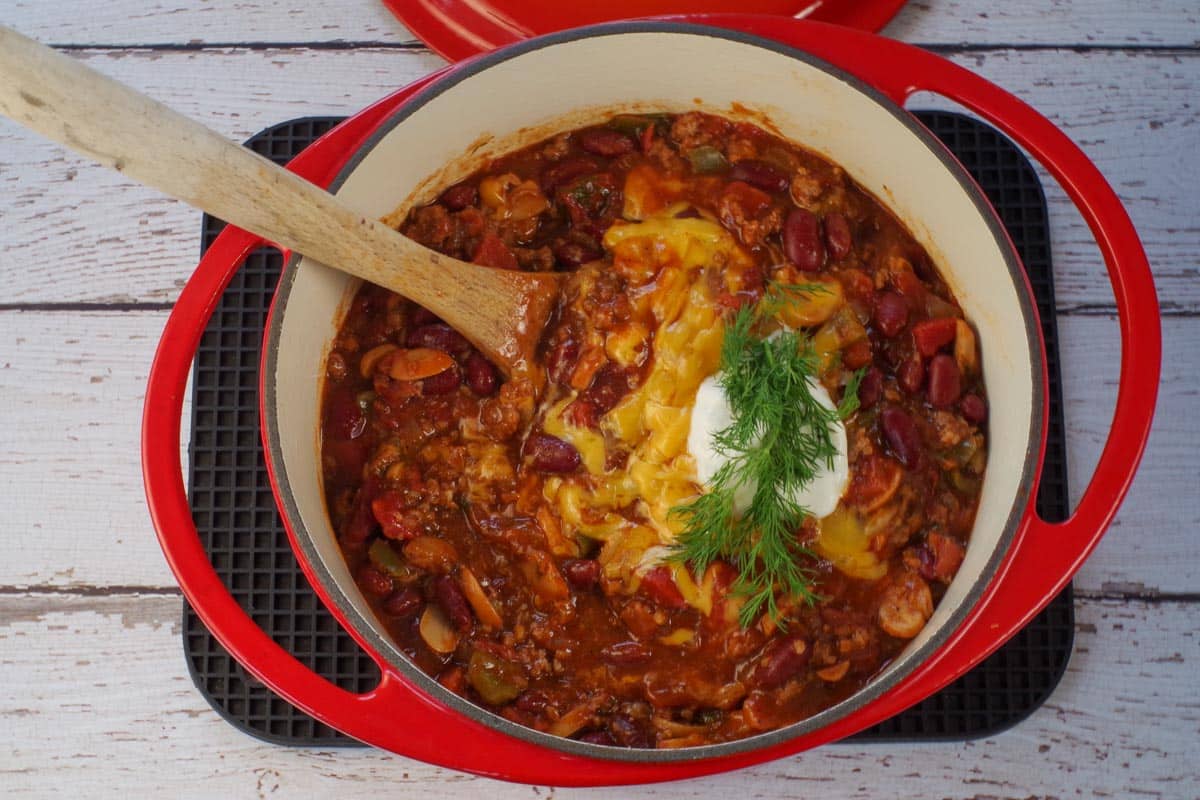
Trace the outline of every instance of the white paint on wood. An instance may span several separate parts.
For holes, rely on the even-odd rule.
[[[1197,111],[1182,98],[1200,96],[1200,55],[1051,52],[973,53],[955,58],[1021,95],[1065,127],[1097,163],[1126,202],[1150,256],[1165,304],[1175,311],[1200,311],[1200,229],[1196,219],[1200,150],[1194,146]],[[80,302],[171,302],[197,260],[199,217],[189,208],[82,161],[0,119],[0,214],[6,222],[0,234],[0,271],[6,278],[3,303]],[[331,52],[318,50],[181,53],[122,51],[86,54],[85,62],[239,141],[272,124],[299,116],[350,113],[434,68],[439,61],[433,56],[379,49]],[[1059,302],[1064,308],[1111,308],[1111,294],[1091,235],[1060,190],[1047,186]]]
[[[183,798],[290,796],[376,798],[382,792],[411,798],[511,798],[619,796],[605,791],[540,790],[469,777],[371,749],[299,749],[267,745],[236,731],[210,710],[189,679],[179,637],[180,601],[174,597],[125,595],[112,597],[0,596],[0,714],[10,747],[0,769],[7,795],[165,796]],[[1193,761],[1200,710],[1193,687],[1200,648],[1188,605],[1084,601],[1078,604],[1076,648],[1064,679],[1046,705],[1014,729],[985,740],[928,744],[837,744],[739,772],[679,783],[622,789],[619,797],[663,800],[741,795],[782,800],[812,793],[843,798],[914,797],[1149,796],[1175,798],[1194,796],[1200,787]]]
[[[5,438],[0,454],[0,508],[4,509],[7,528],[22,539],[0,562],[0,586],[173,586],[144,508],[138,448],[141,407],[147,372],[164,318],[164,312],[4,312],[0,316],[0,426]],[[1140,585],[1148,592],[1195,592],[1194,532],[1200,521],[1200,498],[1195,491],[1195,432],[1191,426],[1197,394],[1194,376],[1200,372],[1200,319],[1167,319],[1165,326],[1166,359],[1157,420],[1149,450],[1135,484],[1110,533],[1079,575],[1077,585],[1091,593]],[[1076,502],[1096,461],[1109,426],[1119,354],[1115,322],[1105,317],[1072,317],[1061,320],[1062,354],[1072,493]]]
[[[4,22],[27,34],[51,43],[122,45],[266,42],[359,42],[414,43],[415,39],[378,0],[344,0],[337,4],[314,4],[300,0],[213,0],[201,3],[125,0],[96,4],[83,0],[48,3],[29,0],[4,10]],[[883,34],[908,41],[942,44],[1078,44],[1132,46],[1195,46],[1200,15],[1190,0],[1148,0],[1132,5],[1117,0],[1057,0],[1051,3],[997,3],[986,0],[911,0]]]

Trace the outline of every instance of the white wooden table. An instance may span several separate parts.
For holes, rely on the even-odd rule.
[[[148,365],[165,316],[198,257],[198,213],[96,168],[0,119],[0,710],[0,795],[13,796],[249,797],[280,796],[521,798],[586,794],[491,783],[371,750],[307,750],[269,746],[235,731],[209,708],[190,682],[180,643],[180,595],[158,549],[143,501],[137,432]],[[1022,96],[1054,120],[1089,153],[1127,203],[1154,265],[1164,316],[1165,359],[1156,427],[1140,474],[1115,524],[1076,580],[1077,642],[1067,675],[1047,704],[1015,729],[968,744],[836,745],[731,775],[661,786],[589,794],[595,797],[1025,797],[1029,796],[1200,797],[1200,455],[1200,77],[1200,8],[1194,0],[1009,0],[914,0],[885,33],[930,47]],[[275,122],[305,115],[346,115],[441,64],[374,0],[313,3],[299,0],[1,0],[0,21],[55,46],[241,141]],[[1056,185],[1046,186],[1051,206],[1071,478],[1076,500],[1097,459],[1110,420],[1119,355],[1112,299],[1091,237]]]

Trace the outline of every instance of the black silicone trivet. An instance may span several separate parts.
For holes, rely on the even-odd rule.
[[[323,608],[300,571],[280,521],[266,475],[259,435],[257,393],[259,353],[267,311],[282,264],[278,251],[263,248],[250,256],[227,288],[201,342],[194,365],[189,495],[197,528],[214,565],[238,601],[273,638],[308,666],[347,690],[362,692],[375,685],[379,670]],[[1062,675],[1072,651],[1074,624],[1070,586],[1031,623],[985,662],[953,684],[918,705],[855,737],[858,741],[963,739],[993,734],[1022,720],[1048,698]],[[920,119],[960,158],[996,206],[1029,272],[1043,323],[1050,374],[1050,423],[1045,464],[1036,505],[1046,520],[1064,520],[1068,510],[1065,450],[1047,211],[1038,175],[1014,145],[992,129],[963,115],[946,112],[917,112]],[[227,653],[185,604],[183,638],[191,674],[201,692],[222,716],[247,733],[277,744],[334,746],[360,744],[300,712],[251,677]],[[331,118],[310,118],[283,123],[254,136],[246,146],[283,164],[340,120]],[[210,245],[224,223],[204,217],[203,249]]]

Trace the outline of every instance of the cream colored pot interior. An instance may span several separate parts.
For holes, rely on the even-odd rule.
[[[848,81],[822,68],[757,44],[689,32],[618,32],[530,49],[475,72],[431,98],[384,135],[349,174],[337,195],[365,214],[380,218],[402,205],[427,201],[443,186],[472,171],[482,158],[623,111],[683,111],[699,109],[760,122],[764,117],[783,135],[836,161],[902,219],[931,254],[979,332],[991,412],[989,462],[976,526],[963,567],[924,632],[886,672],[907,671],[922,645],[962,619],[957,609],[978,594],[1028,499],[1029,453],[1040,418],[1039,390],[1022,299],[1010,274],[1011,259],[974,195],[908,122]],[[324,508],[318,457],[319,384],[325,356],[353,286],[351,279],[306,259],[285,279],[276,321],[274,375],[267,376],[268,433],[275,438],[272,454],[291,524],[334,583],[328,589],[364,630],[371,627],[379,640],[389,641],[348,574]],[[384,654],[397,663],[404,657],[387,644]]]

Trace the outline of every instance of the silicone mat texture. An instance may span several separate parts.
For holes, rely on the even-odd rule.
[[[372,688],[380,677],[377,667],[323,608],[296,563],[269,486],[260,442],[257,393],[259,355],[267,313],[282,263],[278,250],[262,249],[253,253],[230,282],[205,332],[194,362],[191,429],[189,495],[197,527],[214,566],[238,601],[275,640],[313,670],[349,691],[362,692]],[[999,213],[1022,258],[1034,289],[1044,330],[1050,377],[1050,423],[1045,463],[1036,503],[1040,514],[1052,522],[1067,517],[1067,476],[1047,210],[1038,175],[1017,148],[993,129],[964,115],[947,112],[917,112],[917,116],[951,149],[980,184]],[[922,703],[854,737],[858,741],[966,739],[993,734],[1021,721],[1046,700],[1063,674],[1072,650],[1074,623],[1070,586],[1027,627],[971,672]],[[361,744],[316,721],[269,691],[232,659],[185,603],[183,643],[192,677],[203,695],[226,720],[247,733],[282,746],[355,746]],[[251,138],[246,146],[282,165],[341,120],[334,118],[305,118],[282,123]],[[205,216],[202,247],[210,245],[224,224]]]

